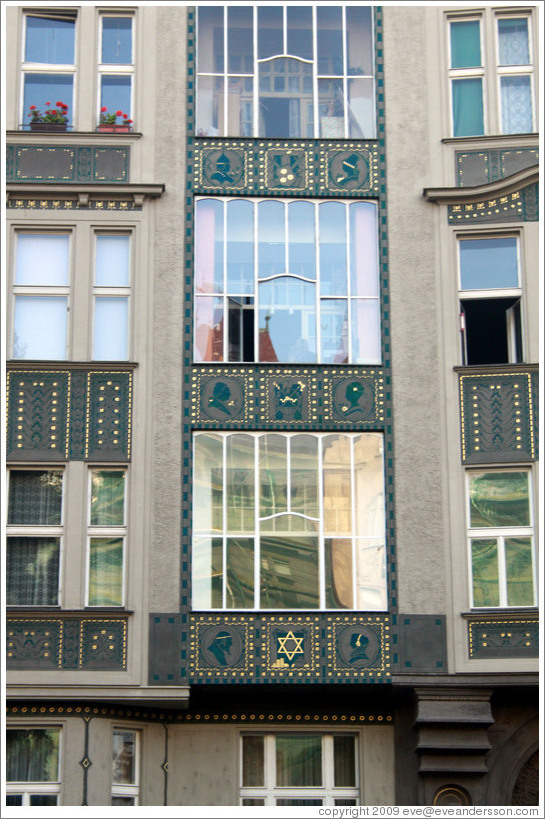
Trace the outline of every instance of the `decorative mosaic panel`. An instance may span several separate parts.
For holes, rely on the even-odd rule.
[[[337,426],[346,428],[379,427],[385,423],[385,398],[386,377],[382,368],[344,368],[307,366],[273,367],[261,367],[257,365],[216,367],[212,365],[193,368],[191,378],[191,424],[196,427],[222,429],[231,427],[301,429]]]
[[[13,370],[7,373],[7,410],[8,424],[6,457],[11,460],[85,460],[128,461],[131,455],[132,371],[59,370]]]
[[[518,371],[494,375],[489,373],[471,374],[460,374],[461,445],[463,462],[468,463],[511,462],[535,460],[537,456],[534,417],[534,396],[532,390],[532,373]]]
[[[8,617],[6,625],[6,664],[8,669],[65,670],[126,670],[127,662],[127,634],[128,622],[127,618],[109,618],[95,619],[68,617],[44,618]]]
[[[391,676],[390,646],[390,623],[388,615],[343,614],[339,615],[286,613],[282,614],[253,613],[249,615],[216,613],[189,616],[188,683],[217,678],[232,683],[246,683],[250,680],[263,683],[330,682],[385,682]]]
[[[240,194],[258,196],[262,195],[319,196],[333,195],[337,197],[378,196],[378,148],[375,141],[283,140],[195,139],[193,152],[194,170],[193,184],[195,193],[221,195]]]
[[[539,221],[539,198],[538,187],[537,183],[525,187],[517,191],[477,202],[461,204],[448,205],[448,220],[450,224],[490,222]]]
[[[480,619],[468,620],[468,635],[469,659],[535,658],[539,657],[539,624],[537,615],[532,617],[504,617],[487,620]]]
[[[455,152],[455,163],[457,183],[459,187],[473,187],[485,184],[513,174],[525,168],[538,164],[539,160],[539,151],[538,147],[520,148],[511,148],[471,151]]]
[[[6,182],[78,182],[93,183],[97,182],[120,183],[129,183],[130,148],[113,146],[41,145],[16,144],[7,146],[7,165]]]
[[[134,199],[131,194],[130,198],[120,199],[105,198],[101,199],[86,197],[77,198],[66,196],[62,198],[32,198],[10,197],[6,205],[7,209],[42,210],[69,210],[124,211],[142,211],[142,204]]]

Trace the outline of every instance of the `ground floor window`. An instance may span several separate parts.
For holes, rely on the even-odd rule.
[[[115,728],[113,732],[112,745],[112,773],[111,804],[129,806],[138,805],[139,787],[139,732],[122,728]]]
[[[8,727],[6,734],[6,806],[24,806],[37,807],[58,805],[60,785],[59,758],[60,728],[34,728]]]
[[[241,787],[240,795],[242,806],[306,806],[317,805],[342,806],[357,805],[359,801],[357,746],[355,735],[347,733],[332,734],[302,733],[270,734],[249,733],[242,736]]]

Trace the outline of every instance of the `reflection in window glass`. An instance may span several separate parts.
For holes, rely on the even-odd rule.
[[[56,19],[52,16],[42,17],[27,14],[26,22],[25,61],[35,63],[65,65],[74,65],[75,20],[68,20]]]
[[[15,300],[13,349],[13,358],[18,359],[53,360],[66,360],[66,344],[68,299],[64,297],[32,296],[16,295]]]
[[[104,16],[102,19],[102,45],[101,62],[109,64],[130,64],[132,61],[132,19],[129,17],[116,17]]]
[[[91,502],[90,525],[95,526],[124,526],[125,482],[127,472],[113,470],[107,471],[93,470],[91,474]]]
[[[54,110],[57,102],[61,102],[68,106],[67,115],[67,125],[72,125],[73,95],[74,78],[72,74],[59,74],[26,72],[24,76],[24,88],[23,111],[24,118],[30,118],[29,107],[33,105],[43,113],[49,110]],[[49,107],[45,105],[48,101],[52,103]]]
[[[480,239],[464,239],[459,241],[460,253],[460,264],[461,286],[464,290],[515,288],[519,286],[518,263],[518,249],[516,237],[493,237]]]
[[[6,734],[6,782],[59,782],[59,749],[60,731],[56,729],[21,729],[8,727]]]
[[[9,491],[7,525],[38,525],[57,526],[61,524],[63,480],[63,472],[58,470],[20,470],[12,469],[9,474]]]

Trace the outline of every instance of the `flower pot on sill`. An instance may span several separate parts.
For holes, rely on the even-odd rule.
[[[58,123],[36,122],[30,122],[30,131],[36,131],[61,132],[65,132],[67,129],[67,123]]]
[[[102,133],[129,133],[131,129],[131,126],[122,124],[118,125],[112,124],[99,124],[98,131]]]

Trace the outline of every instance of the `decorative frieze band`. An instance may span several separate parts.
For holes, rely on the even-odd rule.
[[[126,146],[70,145],[44,145],[10,144],[6,150],[6,182],[44,182],[129,183],[130,148]]]
[[[459,187],[474,187],[509,176],[525,168],[535,165],[539,162],[539,151],[537,147],[520,148],[508,147],[510,148],[484,150],[462,151],[455,152],[455,163],[457,183]]]
[[[537,613],[528,615],[519,615],[467,618],[468,636],[468,652],[471,659],[537,658],[539,654],[539,622]]]

